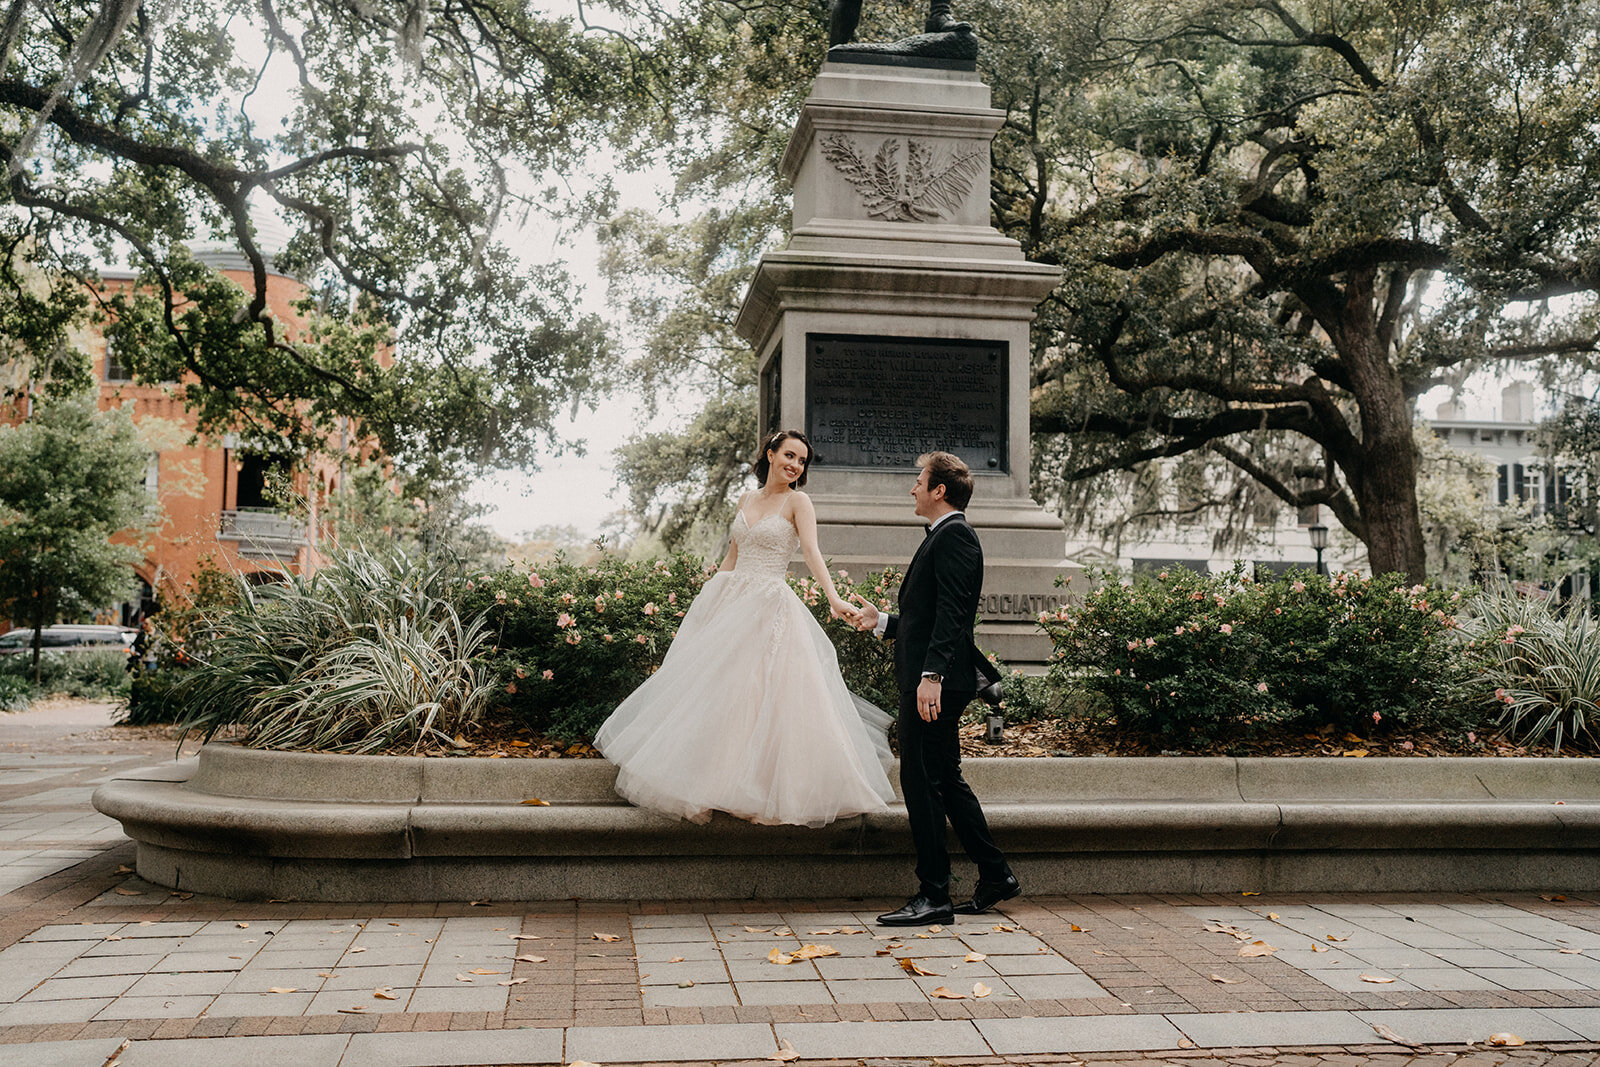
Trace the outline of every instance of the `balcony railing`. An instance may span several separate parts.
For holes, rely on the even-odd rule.
[[[246,558],[285,561],[294,559],[300,549],[308,543],[307,532],[304,524],[271,508],[241,508],[221,511],[219,538],[238,542],[239,553]]]

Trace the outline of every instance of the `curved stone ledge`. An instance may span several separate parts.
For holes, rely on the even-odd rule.
[[[95,807],[119,821],[138,846],[138,873],[155,884],[240,898],[363,900],[895,896],[912,886],[910,840],[903,809],[848,819],[821,829],[757,826],[720,815],[703,827],[630,806],[613,792],[615,769],[601,760],[503,760],[338,756],[207,745],[197,758],[106,782],[95,792]],[[1019,875],[1033,892],[1132,892],[1594,889],[1600,885],[1600,767],[1594,761],[1474,758],[1363,759],[1177,758],[969,759],[965,769]]]

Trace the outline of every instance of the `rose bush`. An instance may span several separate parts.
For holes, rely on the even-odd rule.
[[[1240,566],[1227,573],[1203,575],[1178,567],[1126,581],[1111,573],[1081,604],[1041,615],[1040,622],[1055,646],[1050,679],[1062,688],[1080,687],[1104,697],[1121,726],[1193,744],[1244,736],[1266,726],[1366,732],[1424,725],[1460,713],[1468,669],[1455,628],[1460,595],[1434,585],[1408,585],[1400,576],[1318,575],[1300,571],[1264,583],[1251,580]]]

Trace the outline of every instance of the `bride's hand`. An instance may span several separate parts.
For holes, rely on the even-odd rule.
[[[858,612],[841,599],[833,598],[830,602],[830,614],[833,618],[840,619],[854,627],[857,622]]]
[[[860,607],[853,612],[852,624],[860,631],[871,631],[875,629],[880,615],[876,607],[857,593],[852,596]]]

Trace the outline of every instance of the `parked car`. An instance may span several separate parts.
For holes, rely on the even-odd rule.
[[[106,625],[70,625],[64,624],[44,627],[41,636],[41,645],[44,650],[53,652],[112,651],[130,652],[138,631],[132,628]],[[32,628],[13,628],[0,637],[0,656],[31,652],[34,632]]]

